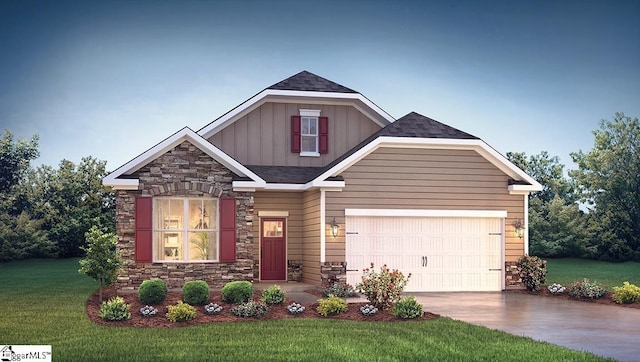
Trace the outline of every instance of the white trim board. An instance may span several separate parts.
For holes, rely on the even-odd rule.
[[[383,217],[448,217],[471,218],[507,218],[507,210],[447,210],[425,209],[345,209],[345,216],[360,216]]]
[[[103,178],[103,185],[107,186],[111,186],[115,189],[138,189],[139,180],[135,179],[119,179],[124,175],[130,175],[186,140],[211,157],[222,165],[238,175],[248,177],[252,179],[254,185],[264,186],[267,183],[254,173],[211,143],[201,137],[188,127],[185,127],[122,166]]]

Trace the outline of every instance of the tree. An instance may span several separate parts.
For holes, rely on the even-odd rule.
[[[61,257],[72,257],[82,255],[81,246],[84,242],[84,235],[92,225],[97,225],[110,231],[114,231],[115,219],[115,200],[113,192],[108,188],[102,185],[102,177],[106,175],[105,165],[107,161],[100,161],[90,157],[84,157],[77,167],[73,162],[66,160],[61,161],[57,170],[47,165],[40,166],[34,174],[31,183],[32,214],[44,221],[43,227],[48,230],[49,238],[56,244]]]
[[[86,238],[86,245],[80,248],[85,251],[86,255],[84,259],[80,260],[80,267],[79,272],[99,281],[99,299],[102,303],[102,290],[103,286],[110,285],[115,279],[122,265],[122,261],[117,248],[117,236],[112,233],[106,233],[96,226],[92,226],[90,230],[85,234]]]
[[[13,136],[11,132],[6,129],[4,137],[0,141],[0,194],[8,194],[14,186],[18,184],[26,172],[30,165],[30,161],[35,159],[39,156],[38,147],[38,135],[34,135],[30,141],[20,140],[14,142]]]
[[[593,243],[597,249],[599,258],[612,261],[640,260],[640,123],[637,118],[626,117],[623,113],[616,113],[613,121],[601,120],[599,129],[594,131],[594,148],[586,153],[581,151],[570,154],[579,169],[569,173],[576,181],[580,198],[590,207],[591,220],[590,229]]]
[[[508,159],[542,184],[544,190],[530,194],[529,199],[529,218],[530,254],[545,257],[581,257],[586,255],[588,251],[585,233],[586,216],[579,208],[577,203],[573,185],[564,175],[564,166],[556,155],[551,157],[545,150],[538,155],[528,156],[524,153],[507,153]]]

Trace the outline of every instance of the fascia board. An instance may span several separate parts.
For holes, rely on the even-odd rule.
[[[412,148],[451,149],[466,150],[474,150],[503,172],[514,179],[523,180],[529,183],[532,190],[538,191],[543,188],[539,183],[501,155],[483,141],[479,139],[416,138],[404,137],[391,137],[383,136],[377,138],[354,153],[341,162],[317,177],[314,181],[319,180],[323,180],[329,177],[337,176],[369,154],[381,147]]]
[[[345,216],[385,217],[453,217],[476,218],[507,218],[507,210],[461,210],[431,209],[345,209]]]
[[[134,182],[129,179],[126,180],[117,178],[126,174],[131,174],[184,141],[188,141],[227,168],[238,175],[248,177],[257,182],[265,182],[261,178],[209,142],[204,139],[190,129],[185,127],[143,153],[111,173],[103,179],[103,184],[107,185],[122,186],[127,186],[132,187]]]

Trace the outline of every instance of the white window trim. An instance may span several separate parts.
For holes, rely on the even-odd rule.
[[[220,206],[219,198],[193,197],[154,197],[152,209],[153,224],[152,227],[152,254],[154,263],[214,263],[219,262],[220,252],[220,235],[219,218]],[[215,201],[216,213],[217,217],[216,222],[216,228],[210,229],[201,229],[209,231],[215,232],[216,238],[216,259],[200,260],[180,260],[156,259],[159,243],[156,239],[157,232],[166,232],[166,229],[161,229],[157,227],[156,206],[157,200],[168,200],[183,200],[183,219],[188,221],[189,205],[189,200],[210,200]],[[175,231],[183,234],[183,239],[182,243],[183,250],[188,247],[189,243],[188,238],[188,233],[194,229],[189,229],[183,220],[184,227],[180,229],[171,229],[171,231]]]
[[[319,118],[322,110],[306,109],[299,109],[300,121],[301,123],[303,117],[312,118],[316,118],[316,151],[319,151]],[[319,157],[321,153],[317,152],[302,151],[298,154],[302,157]],[[300,126],[302,130],[302,123]],[[303,136],[301,131],[301,137]]]

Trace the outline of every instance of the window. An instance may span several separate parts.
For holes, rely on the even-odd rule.
[[[301,150],[300,155],[303,156],[307,155],[312,156],[318,156],[318,117],[301,117]]]
[[[316,110],[300,109],[300,114],[291,117],[291,148],[292,152],[301,154],[300,156],[317,156],[328,153],[328,118],[320,116],[321,110]]]
[[[217,222],[218,206],[218,200],[209,198],[179,198],[160,197],[154,198],[153,205],[154,222],[153,227],[154,261],[218,261],[218,226]]]

